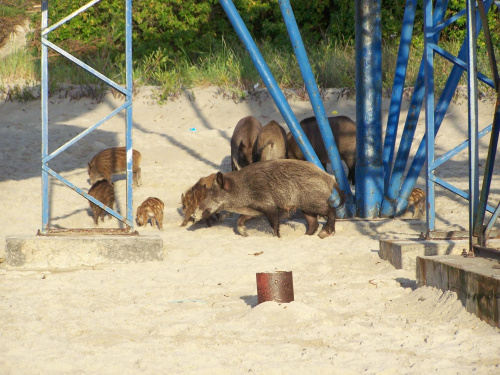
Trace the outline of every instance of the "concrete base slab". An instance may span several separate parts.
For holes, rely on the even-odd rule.
[[[481,257],[469,258],[457,255],[441,256],[418,257],[416,263],[416,275],[418,286],[432,286],[444,290],[454,291],[468,312],[472,313],[493,326],[500,328],[500,261]]]
[[[93,266],[106,263],[137,263],[149,261],[163,261],[163,240],[158,236],[123,235],[117,236],[104,235],[92,236],[85,235],[83,236],[7,236],[6,241],[6,262],[8,266],[37,269],[58,268],[69,268],[81,266]]]
[[[461,254],[464,249],[468,252],[469,244],[469,240],[423,240],[419,239],[399,240],[382,239],[380,242],[380,250],[379,254],[382,259],[387,260],[397,269],[403,269],[413,271],[416,267],[416,260],[417,256],[445,255],[454,254]]]

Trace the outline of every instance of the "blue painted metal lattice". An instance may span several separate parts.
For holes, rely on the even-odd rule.
[[[50,231],[49,224],[50,217],[49,206],[49,175],[57,179],[76,192],[102,208],[112,215],[126,224],[129,228],[133,230],[132,187],[132,64],[132,0],[125,0],[126,10],[125,18],[126,50],[125,54],[126,66],[126,84],[125,88],[94,69],[47,39],[49,34],[60,26],[77,16],[102,0],[93,0],[49,27],[48,11],[49,7],[49,0],[42,0],[41,51],[42,81],[41,85],[42,151],[42,235]],[[126,217],[111,209],[92,197],[63,177],[48,165],[51,160],[108,120],[123,110],[126,111],[126,122],[127,186],[127,200]],[[48,100],[49,94],[48,86],[49,78],[48,47],[92,74],[124,95],[126,99],[124,103],[95,124],[52,152],[48,152],[49,138],[48,134],[49,120]]]

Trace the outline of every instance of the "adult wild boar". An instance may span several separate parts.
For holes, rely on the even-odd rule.
[[[355,182],[356,152],[356,123],[346,116],[335,116],[328,118],[329,122],[341,159],[345,162],[348,169],[348,179],[354,186]],[[320,161],[326,171],[326,164],[330,162],[317,122],[314,116],[301,120],[300,124],[307,138],[310,142]],[[305,160],[305,158],[292,134],[293,133],[287,133],[288,147],[288,158],[292,159]]]
[[[330,207],[328,200],[335,188],[342,199],[341,206],[343,202],[343,195],[334,177],[325,172],[312,163],[304,161],[285,159],[277,159],[252,164],[240,170],[227,173],[218,172],[206,198],[201,203],[195,214],[196,218],[206,218],[215,213],[224,210],[241,214],[237,222],[237,230],[241,235],[246,236],[244,223],[250,218],[265,215],[269,221],[275,236],[280,237],[279,228],[279,218],[297,209],[301,209],[305,216],[308,226],[306,234],[311,235],[315,233],[318,227],[317,215],[326,216],[328,220],[319,234],[320,239],[335,233],[336,208]]]
[[[287,156],[287,143],[286,132],[276,121],[272,120],[270,122],[262,127],[254,144],[253,151],[253,162],[256,162],[277,159],[285,159]]]
[[[262,128],[262,124],[253,116],[248,116],[241,119],[237,124],[234,130],[231,140],[231,162],[233,171],[241,169],[252,163],[252,157],[253,147],[259,133]]]

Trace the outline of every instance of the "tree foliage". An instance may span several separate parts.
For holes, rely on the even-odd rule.
[[[209,51],[212,45],[223,38],[228,41],[237,37],[225,13],[217,0],[133,0],[133,37],[135,57],[146,56],[161,48],[173,56],[177,54],[186,54],[194,58],[197,53]],[[350,0],[291,0],[291,4],[303,38],[310,44],[324,40],[353,44],[355,36],[354,2]],[[101,48],[106,48],[113,52],[119,52],[123,48],[125,36],[124,27],[124,0],[104,0],[51,33],[50,38],[57,42],[73,39]],[[264,40],[278,44],[288,43],[288,37],[277,0],[234,0],[235,5],[254,39],[258,41]],[[406,0],[382,0],[381,18],[383,38],[383,42],[398,41]],[[51,23],[56,22],[82,5],[72,0],[60,0],[50,2],[49,17]],[[463,39],[465,31],[465,18],[442,32],[443,38],[450,40]],[[489,12],[491,34],[495,39],[493,44],[500,45],[500,17],[498,12]],[[419,1],[414,30],[415,40],[422,42],[423,12],[421,3]],[[465,2],[460,0],[450,0],[449,11],[459,10],[465,6]]]

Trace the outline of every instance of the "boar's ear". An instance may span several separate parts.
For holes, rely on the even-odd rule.
[[[224,182],[224,178],[222,172],[217,172],[216,177],[215,175],[214,183],[216,183],[219,187],[223,188]]]

